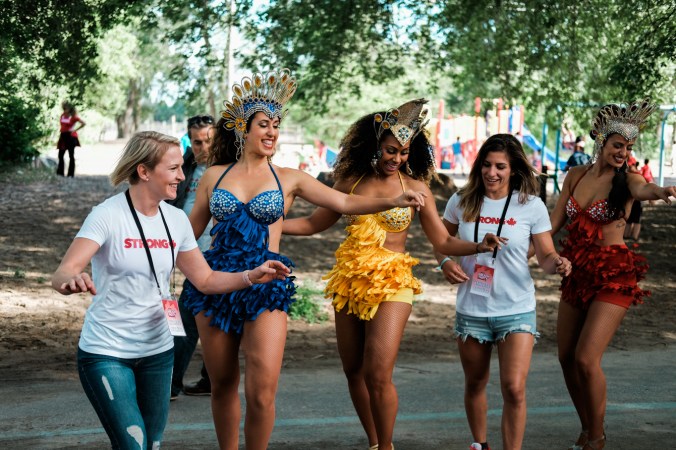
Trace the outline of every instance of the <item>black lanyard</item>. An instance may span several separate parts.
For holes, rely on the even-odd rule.
[[[147,242],[139,219],[132,202],[128,188],[125,194],[126,198],[133,217],[140,233],[153,276],[154,276],[157,286],[161,296],[163,295],[160,286],[156,273],[150,250]],[[173,243],[166,221],[161,209],[158,204],[158,208],[169,240],[169,247],[172,259],[172,272],[175,265]],[[175,288],[175,285],[172,289],[172,292]]]
[[[502,228],[506,215],[507,210],[512,196],[512,192],[510,191],[507,197],[499,223],[497,233],[496,233],[499,238]],[[478,236],[479,223],[481,216],[481,210],[475,223],[474,236],[474,242],[479,243]],[[497,255],[498,248],[496,247],[493,252],[493,259],[494,261]]]

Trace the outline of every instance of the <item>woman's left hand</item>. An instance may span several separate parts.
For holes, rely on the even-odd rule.
[[[425,205],[425,201],[426,193],[419,191],[407,190],[400,196],[395,199],[396,205],[398,207],[413,207],[418,210]]]
[[[481,243],[477,246],[478,253],[491,252],[495,250],[496,247],[499,251],[502,247],[501,244],[507,245],[508,238],[503,237],[499,237],[494,234],[490,233],[486,233]]]
[[[671,197],[676,197],[676,186],[666,186],[664,187],[658,191],[658,195],[660,199],[664,200],[667,204],[671,204],[670,196]]]
[[[555,263],[556,267],[556,273],[564,277],[568,276],[571,272],[572,268],[572,264],[568,259],[564,257],[559,256]]]
[[[249,271],[249,278],[252,283],[257,284],[266,283],[276,279],[283,280],[291,273],[290,269],[280,261],[273,260],[269,260],[261,265]]]

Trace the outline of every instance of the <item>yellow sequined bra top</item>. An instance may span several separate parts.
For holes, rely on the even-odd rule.
[[[405,230],[410,224],[412,220],[412,211],[410,207],[396,207],[385,211],[375,213],[371,215],[382,229],[387,232],[400,232]],[[349,225],[352,225],[358,222],[361,216],[357,215],[345,215],[346,218]],[[360,181],[364,178],[363,174],[352,187],[350,194],[353,194],[354,190]],[[398,173],[403,191],[405,191],[405,185],[401,173]]]

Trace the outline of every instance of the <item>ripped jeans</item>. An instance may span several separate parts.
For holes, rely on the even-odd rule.
[[[78,371],[81,383],[88,398],[95,410],[110,440],[113,449],[155,450],[160,448],[160,444],[168,416],[173,359],[173,349],[148,357],[128,359],[89,353],[78,348]]]
[[[475,339],[482,344],[486,342],[493,343],[504,340],[510,333],[528,333],[533,335],[536,339],[540,336],[536,327],[536,312],[534,311],[511,315],[490,317],[481,317],[466,315],[456,311],[454,338],[461,338],[464,343],[469,336]]]

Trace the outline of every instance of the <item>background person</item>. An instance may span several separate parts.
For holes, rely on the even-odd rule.
[[[94,208],[85,221],[52,278],[52,287],[62,294],[89,292],[94,295],[86,314],[78,348],[78,371],[82,385],[114,448],[159,449],[167,419],[173,358],[172,320],[177,308],[164,306],[173,295],[170,277],[175,265],[197,286],[205,292],[226,292],[275,279],[284,279],[290,270],[278,261],[269,261],[252,270],[241,273],[212,272],[197,247],[189,221],[183,212],[162,202],[175,197],[177,184],[184,179],[181,169],[182,158],[178,139],[154,132],[141,132],[130,138],[111,177],[114,187],[128,180],[129,189],[110,198]],[[92,277],[83,271],[91,261]]]
[[[237,271],[263,259],[279,260],[291,267],[292,261],[279,253],[282,225],[286,213],[297,196],[315,204],[345,213],[363,214],[395,207],[417,206],[423,203],[423,195],[410,191],[395,198],[371,198],[347,195],[327,187],[309,174],[296,169],[278,167],[271,163],[279,135],[280,122],[285,113],[284,106],[295,92],[296,82],[287,69],[261,74],[255,74],[234,85],[232,102],[228,102],[216,127],[209,167],[201,180],[190,219],[195,235],[200,235],[208,222],[214,219],[212,248],[204,254],[212,269],[222,271]],[[293,301],[295,287],[291,278],[271,283],[264,288],[256,286],[231,294],[217,295],[201,292],[197,286],[186,285],[186,306],[195,314],[205,361],[212,385],[212,410],[219,446],[224,449],[237,449],[241,414],[239,391],[239,348],[244,350],[245,370],[244,392],[247,406],[244,427],[247,449],[266,449],[275,421],[275,400],[286,337],[288,308]]]
[[[453,156],[454,160],[454,167],[457,173],[459,167],[462,175],[464,176],[467,163],[463,155],[462,144],[459,135],[456,140],[452,145]]]
[[[329,280],[325,292],[335,308],[335,323],[338,348],[352,401],[372,448],[383,450],[393,448],[392,440],[398,405],[398,398],[392,376],[404,329],[412,309],[413,294],[422,293],[420,281],[413,276],[411,267],[419,263],[404,250],[414,212],[411,208],[395,208],[380,213],[347,217],[347,236],[336,252],[336,264],[324,278]],[[425,123],[422,109],[425,99],[411,101],[390,111],[368,114],[351,126],[341,143],[341,151],[334,169],[335,188],[346,193],[368,196],[397,195],[410,188],[424,192],[428,198],[434,198],[427,184],[434,175],[434,163],[428,138],[423,131]],[[462,241],[447,234],[442,225],[434,202],[429,202],[420,209],[420,219],[424,232],[434,247],[450,253],[467,255],[492,249],[499,243],[495,236],[488,235],[480,244]],[[310,217],[289,220],[284,223],[284,233],[307,235],[326,230],[342,216],[328,208],[318,208]]]
[[[66,150],[69,156],[68,177],[74,177],[75,167],[75,162],[74,155],[75,147],[80,147],[77,131],[85,126],[85,122],[78,116],[75,108],[71,103],[64,101],[62,104],[63,113],[60,117],[60,136],[57,144],[58,152],[58,156],[57,175],[64,176],[65,161],[64,160]]]
[[[565,276],[571,271],[570,262],[557,254],[549,231],[551,227],[546,207],[539,197],[539,183],[519,141],[511,134],[495,134],[483,143],[470,173],[467,184],[451,197],[444,212],[443,222],[450,235],[477,242],[479,237],[491,232],[508,240],[509,244],[498,252],[463,257],[460,264],[443,255],[436,255],[447,281],[460,284],[456,302],[455,334],[465,377],[465,410],[474,441],[472,449],[488,449],[486,388],[489,380],[490,363],[493,346],[497,346],[500,369],[500,382],[503,400],[502,429],[503,449],[518,449],[522,447],[526,423],[526,381],[537,331],[535,290],[528,266],[529,246],[532,240],[539,265],[545,272]]]
[[[178,186],[176,199],[168,203],[181,209],[189,216],[194,204],[198,185],[207,167],[207,161],[211,145],[214,121],[213,117],[209,115],[198,115],[188,119],[187,124],[190,145],[184,154],[184,161],[182,168],[185,178]],[[187,395],[201,396],[211,394],[211,387],[209,378],[204,362],[200,371],[201,377],[197,382],[184,386],[183,379],[197,344],[199,337],[197,326],[193,314],[184,306],[185,296],[185,284],[178,302],[186,336],[174,336],[174,365],[172,377],[171,399],[175,400],[181,391]],[[211,239],[210,232],[213,225],[209,222],[201,236],[197,240],[198,248],[203,252],[209,249],[211,245]]]
[[[565,225],[568,235],[563,242],[562,254],[571,260],[573,267],[571,275],[563,279],[557,323],[557,335],[559,358],[567,388],[578,415],[582,430],[573,448],[589,450],[602,449],[605,445],[604,419],[607,399],[605,375],[601,366],[602,356],[621,323],[630,305],[639,303],[649,293],[639,288],[637,283],[643,278],[647,270],[645,259],[633,253],[626,245],[623,239],[624,222],[633,201],[662,199],[670,203],[669,197],[676,195],[676,188],[672,186],[663,188],[647,182],[640,174],[627,173],[627,161],[640,129],[656,107],[645,100],[625,106],[612,104],[602,107],[593,120],[590,135],[594,141],[593,163],[586,166],[573,168],[565,179],[561,194],[551,217],[553,235]]]
[[[590,163],[590,156],[584,152],[585,145],[585,141],[582,136],[578,136],[575,141],[573,152],[562,171],[567,172],[570,168],[582,165],[586,165]]]

